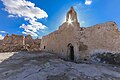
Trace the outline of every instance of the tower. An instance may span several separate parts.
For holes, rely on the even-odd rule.
[[[77,15],[77,14],[73,7],[71,7],[66,16],[66,22],[70,21],[73,22],[78,22]]]
[[[80,30],[80,25],[77,18],[77,14],[73,7],[72,6],[68,12],[67,12],[66,16],[66,20],[59,28],[59,29],[63,29],[71,27],[75,29],[73,30]]]

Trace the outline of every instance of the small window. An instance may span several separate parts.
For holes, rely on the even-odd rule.
[[[81,28],[81,31],[85,30],[83,29],[85,28]]]
[[[100,27],[97,28],[100,29]]]
[[[44,48],[45,50],[45,45]]]
[[[113,23],[112,26],[115,26]]]
[[[86,57],[84,60],[85,61],[87,61]]]

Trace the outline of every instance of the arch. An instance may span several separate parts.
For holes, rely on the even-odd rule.
[[[71,61],[74,61],[74,47],[70,42],[67,46],[69,58]]]

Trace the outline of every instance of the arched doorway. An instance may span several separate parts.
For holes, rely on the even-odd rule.
[[[67,47],[68,47],[68,49],[69,59],[72,61],[74,61],[74,47],[70,42]]]

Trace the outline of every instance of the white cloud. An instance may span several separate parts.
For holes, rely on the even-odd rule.
[[[45,29],[46,27],[46,26],[39,22],[37,22],[37,19],[47,18],[48,16],[46,12],[38,7],[35,7],[35,4],[29,1],[23,0],[2,0],[4,5],[5,5],[5,11],[7,11],[10,15],[7,17],[14,17],[15,16],[20,17],[24,17],[25,22],[26,21],[29,21],[29,24],[28,25],[22,24],[23,25],[19,27],[24,29],[24,33],[23,31],[24,34],[29,34],[33,36],[35,35],[33,35],[34,33],[37,37],[37,33],[36,32],[41,29]]]
[[[34,32],[27,29],[24,29],[26,30],[22,32],[23,34],[30,35],[36,37],[38,36],[36,32],[35,34]]]
[[[12,15],[8,15],[9,18],[13,17],[17,17],[18,16]]]
[[[0,33],[8,33],[5,31],[0,31]]]
[[[4,35],[3,37],[0,33],[0,39],[1,41],[4,37]]]
[[[21,32],[24,34],[31,34],[29,35],[36,36],[37,38],[37,35],[38,37],[37,32],[46,28],[48,28],[46,26],[41,23],[37,22],[34,20],[29,20],[30,24],[30,25],[21,24],[23,25],[19,27],[22,28],[26,31]]]
[[[85,0],[85,5],[91,5],[92,4],[92,0]]]

